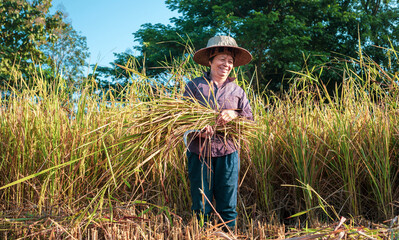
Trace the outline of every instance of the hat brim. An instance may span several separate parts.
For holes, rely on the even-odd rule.
[[[244,65],[249,63],[252,59],[252,55],[246,49],[238,47],[232,46],[213,46],[209,47],[203,48],[195,52],[193,58],[195,62],[201,65],[210,67],[209,62],[210,49],[218,47],[227,47],[235,49],[236,54],[235,52],[234,62],[233,66],[236,67]]]

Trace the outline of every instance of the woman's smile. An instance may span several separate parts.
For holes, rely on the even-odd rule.
[[[215,81],[222,80],[222,81],[226,80],[231,71],[233,67],[234,60],[233,57],[227,54],[219,54],[214,57],[214,58],[210,63],[212,76],[213,76],[213,80],[217,80]],[[218,78],[216,79],[214,79],[214,78]]]

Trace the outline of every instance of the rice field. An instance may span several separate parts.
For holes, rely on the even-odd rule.
[[[238,82],[247,91],[254,112],[255,123],[240,119],[218,130],[232,135],[241,146],[241,173],[239,185],[239,213],[236,232],[223,233],[220,225],[212,224],[201,227],[190,213],[190,197],[185,155],[184,132],[199,129],[208,124],[215,125],[217,113],[195,102],[184,101],[182,91],[186,80],[200,75],[202,69],[186,60],[172,63],[168,83],[160,84],[140,73],[129,65],[123,68],[132,74],[131,83],[120,92],[106,91],[99,88],[93,79],[86,79],[77,87],[69,86],[61,79],[45,82],[38,71],[33,87],[4,89],[0,106],[0,238],[5,239],[283,239],[399,239],[399,172],[398,153],[399,147],[398,74],[382,68],[368,58],[350,61],[353,66],[342,67],[343,86],[332,94],[327,91],[315,71],[305,70],[292,79],[294,88],[281,95],[263,94],[250,89],[256,78],[246,79],[244,73],[237,69]],[[16,71],[13,78],[23,87],[24,78]]]

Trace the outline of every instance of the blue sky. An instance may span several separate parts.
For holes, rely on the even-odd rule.
[[[132,48],[136,44],[132,34],[138,30],[143,23],[155,23],[170,24],[169,18],[180,16],[176,11],[172,11],[167,8],[164,0],[83,0],[52,0],[52,10],[61,10],[68,14],[68,18],[72,23],[74,29],[87,38],[87,43],[91,55],[89,61],[90,64],[98,64],[101,66],[108,66],[114,59],[113,53],[119,53]]]

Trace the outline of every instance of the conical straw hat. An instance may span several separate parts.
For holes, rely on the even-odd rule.
[[[233,56],[234,60],[233,66],[235,67],[247,64],[252,60],[252,55],[245,49],[238,46],[234,38],[227,36],[216,36],[209,39],[208,42],[207,47],[199,50],[195,52],[193,58],[195,62],[204,66],[209,66],[209,59],[219,53],[229,53]]]

